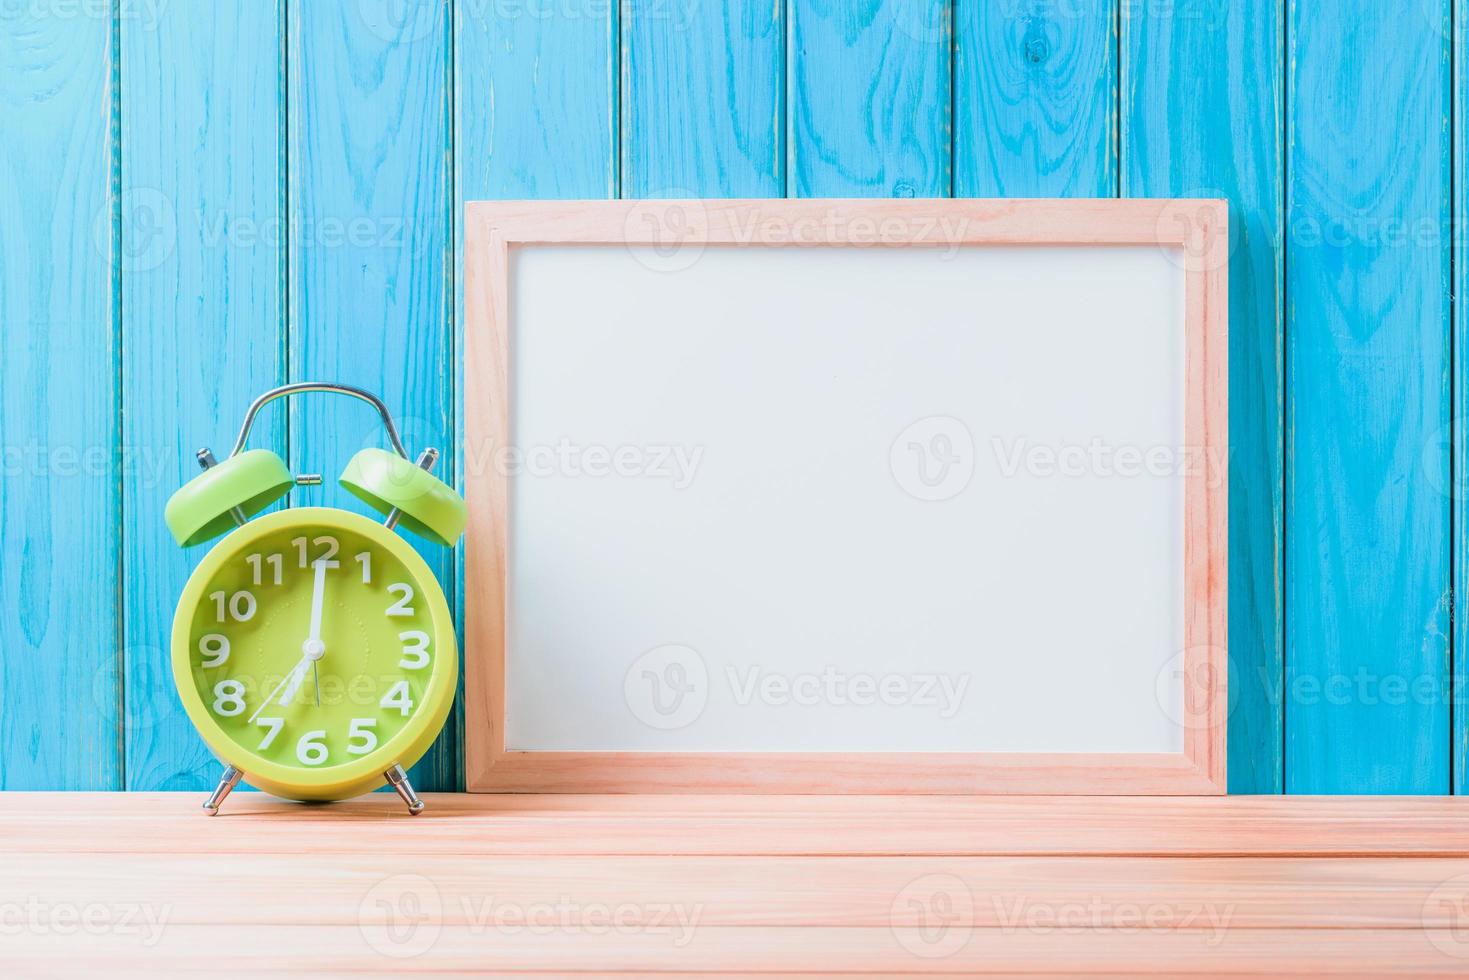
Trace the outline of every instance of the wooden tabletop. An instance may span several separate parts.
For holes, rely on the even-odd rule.
[[[438,971],[559,972],[1190,972],[1469,973],[1469,802],[1455,798],[1152,798],[429,796],[427,813],[411,819],[392,795],[327,806],[302,806],[240,791],[214,819],[201,814],[198,794],[0,794],[0,969],[376,972]]]

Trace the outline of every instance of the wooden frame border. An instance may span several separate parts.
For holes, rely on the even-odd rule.
[[[465,484],[469,513],[465,565],[466,789],[471,792],[641,793],[645,792],[1163,794],[1223,794],[1226,786],[1227,656],[1227,478],[1211,481],[1209,466],[1192,466],[1185,476],[1184,751],[1180,754],[507,752],[504,745],[507,476],[492,466],[479,471],[465,465]],[[1227,202],[1201,199],[999,200],[774,200],[470,202],[465,211],[465,446],[505,445],[508,437],[509,248],[537,244],[625,244],[698,249],[706,245],[1015,245],[1154,244],[1178,249],[1185,271],[1186,445],[1211,460],[1227,459],[1227,270],[1230,253]]]

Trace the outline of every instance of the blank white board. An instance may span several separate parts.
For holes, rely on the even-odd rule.
[[[1191,445],[1188,430],[1188,255],[1171,243],[958,243],[921,247],[862,247],[837,241],[796,248],[704,243],[691,261],[661,244],[531,241],[505,247],[505,445],[470,441],[466,467],[495,469],[504,489],[502,754],[552,760],[589,754],[750,758],[751,754],[1019,756],[1185,756],[1189,709],[1185,702],[1187,492],[1191,473],[1222,483],[1228,458],[1220,446]]]

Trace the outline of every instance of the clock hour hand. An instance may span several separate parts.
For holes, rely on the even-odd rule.
[[[249,718],[246,724],[253,724],[262,711],[275,700],[277,694],[302,672],[303,665],[309,662],[305,657],[282,679]],[[293,687],[291,692],[287,697],[282,699],[279,703],[284,704],[294,695],[295,687]]]
[[[315,663],[309,656],[305,656],[296,666],[286,680],[290,683],[277,702],[281,706],[289,704],[296,695],[305,679],[307,666]],[[270,699],[266,699],[268,704]]]

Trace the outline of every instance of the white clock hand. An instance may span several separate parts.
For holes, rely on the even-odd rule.
[[[296,666],[286,680],[289,681],[289,685],[277,702],[281,706],[289,704],[296,694],[304,681],[306,673],[306,667],[314,662],[309,656],[305,656]],[[270,699],[266,699],[268,704]]]
[[[307,666],[315,667],[315,663],[324,655],[325,647],[320,638],[324,600],[325,579],[328,566],[326,562],[319,560],[314,563],[315,575],[313,589],[313,599],[308,639],[302,645],[303,657],[281,681],[250,718],[246,724],[252,724],[263,709],[273,701],[282,706],[288,705],[298,692],[304,680]],[[281,695],[277,701],[277,693]]]
[[[308,639],[303,646],[304,653],[311,660],[316,706],[320,706],[319,676],[315,662],[324,654],[325,647],[321,639],[322,620],[324,603],[325,575],[329,563],[319,558],[314,564],[315,572],[310,630]],[[299,683],[291,691],[293,696]]]
[[[281,680],[250,717],[246,724],[253,724],[262,711],[273,701],[278,693],[301,671],[304,664],[310,661],[304,657],[301,661],[285,676]],[[279,702],[284,704],[288,698]]]
[[[324,560],[317,560],[313,565],[315,572],[310,627],[307,641],[303,646],[303,650],[309,657],[311,648],[322,646],[321,637],[325,584],[327,564]]]
[[[316,662],[324,655],[325,645],[321,639],[326,573],[330,564],[324,560],[318,559],[313,565],[315,571],[310,625],[308,638],[303,644],[303,659],[293,675],[291,684],[278,703],[283,706],[287,704],[294,698],[305,678],[305,668],[309,662],[316,677]],[[318,682],[316,699],[319,706],[319,686]]]

